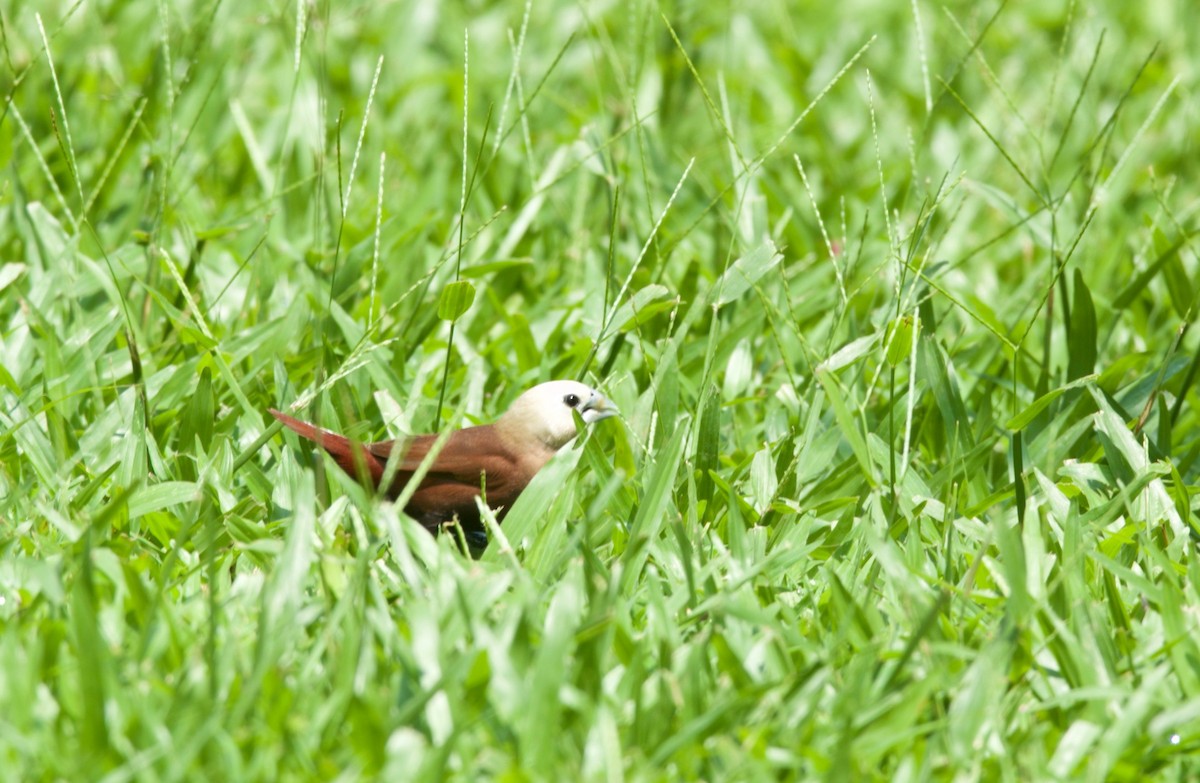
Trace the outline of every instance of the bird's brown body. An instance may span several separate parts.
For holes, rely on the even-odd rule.
[[[427,471],[405,507],[405,512],[432,531],[455,519],[467,531],[482,529],[476,497],[483,497],[500,521],[541,467],[576,434],[572,410],[578,411],[586,423],[616,414],[604,398],[581,383],[558,381],[539,385],[523,394],[502,417],[492,424],[465,428],[451,433],[433,459]],[[391,499],[397,499],[436,444],[438,435],[419,435],[406,439],[361,444],[272,409],[272,415],[292,430],[323,447],[346,473],[367,479],[378,489],[393,451],[399,449],[395,475],[385,492]]]
[[[519,454],[507,445],[492,424],[458,430],[450,435],[405,507],[405,512],[431,530],[455,518],[467,529],[480,527],[480,514],[475,498],[481,494],[500,520],[523,489],[554,452],[542,449],[532,454]],[[407,440],[357,444],[363,469],[377,489],[384,477],[386,464],[394,449],[401,449],[395,476],[385,493],[393,500],[397,499],[437,441],[437,435],[419,435]],[[293,431],[323,447],[350,476],[358,475],[353,442],[344,436],[326,431],[275,410],[270,412]]]

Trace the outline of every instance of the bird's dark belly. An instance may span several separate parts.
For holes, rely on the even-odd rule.
[[[446,525],[456,523],[466,532],[486,533],[476,500],[478,492],[471,494],[468,502],[447,503],[443,502],[430,502],[429,497],[421,497],[430,491],[421,489],[405,507],[406,513],[432,532],[437,532]],[[498,523],[503,521],[504,517],[519,493],[515,493],[510,496],[500,498],[488,496],[488,505],[494,512]]]

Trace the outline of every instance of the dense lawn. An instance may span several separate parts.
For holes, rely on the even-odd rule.
[[[0,780],[1009,780],[1189,780],[1200,774],[1200,540],[1197,400],[1200,188],[1196,10],[1182,0],[1025,3],[852,0],[843,3],[544,0],[533,2],[234,2],[230,0],[0,2],[0,581]],[[430,536],[277,426],[266,409],[285,406],[363,439],[491,420],[524,388],[555,377],[594,383],[622,409],[541,472],[479,561]]]

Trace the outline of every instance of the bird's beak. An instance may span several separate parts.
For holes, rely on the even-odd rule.
[[[613,404],[603,396],[597,394],[590,397],[584,404],[581,409],[581,415],[586,422],[590,423],[614,416],[619,415],[619,412]]]

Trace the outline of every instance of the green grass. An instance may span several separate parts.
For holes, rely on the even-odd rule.
[[[0,780],[26,780],[1187,780],[1200,774],[1200,601],[1196,306],[1199,289],[1195,50],[1186,3],[800,3],[556,2],[519,3],[2,3],[0,164]],[[479,561],[422,531],[275,426],[265,410],[304,400],[303,414],[362,438],[489,420],[532,383],[576,376],[600,386],[622,410],[544,470]]]

